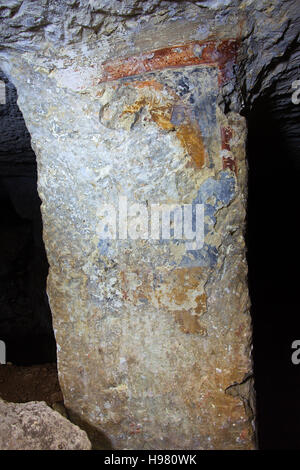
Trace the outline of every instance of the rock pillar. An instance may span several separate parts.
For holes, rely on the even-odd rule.
[[[250,343],[251,336],[244,237],[246,182],[244,118],[233,112],[225,114],[218,105],[219,88],[231,77],[238,48],[237,42],[231,38],[218,41],[191,42],[103,62],[95,75],[92,66],[80,71],[66,68],[55,72],[24,60],[13,68],[15,82],[20,83],[19,99],[38,159],[39,188],[44,225],[44,238],[50,266],[48,289],[57,343],[59,375],[66,406],[84,420],[103,432],[116,449],[247,449],[252,447],[251,409],[249,405]],[[76,88],[79,74],[84,83]]]

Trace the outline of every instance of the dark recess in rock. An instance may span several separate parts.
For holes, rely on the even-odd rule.
[[[16,89],[1,72],[0,79],[6,83],[6,104],[0,104],[0,125],[1,129],[0,144],[0,196],[1,218],[0,243],[0,339],[6,343],[7,353],[7,361],[24,365],[56,361],[55,343],[52,325],[51,314],[45,289],[48,270],[48,264],[42,237],[42,222],[40,210],[40,201],[37,191],[37,180],[35,155],[31,147],[29,134],[26,128],[22,114],[17,105],[17,96]]]
[[[264,89],[247,112],[248,130],[249,193],[248,202],[248,249],[249,283],[252,306],[254,365],[256,395],[258,442],[260,449],[294,449],[299,448],[300,435],[299,430],[299,370],[290,360],[291,345],[298,334],[300,327],[299,314],[299,278],[298,269],[300,261],[298,245],[299,241],[298,217],[299,211],[298,189],[300,176],[300,161],[299,157],[300,139],[300,105],[294,105],[291,100],[291,83],[300,76],[292,58],[299,57],[299,49],[293,51],[285,65],[286,72],[277,78],[269,89]]]

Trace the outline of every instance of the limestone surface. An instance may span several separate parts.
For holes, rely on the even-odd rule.
[[[252,446],[252,416],[241,397],[226,393],[227,388],[246,380],[251,370],[250,347],[251,336],[243,229],[245,214],[246,169],[244,160],[245,120],[233,112],[225,116],[217,104],[221,72],[216,65],[169,68],[96,84],[86,93],[74,93],[56,85],[52,77],[22,62],[23,92],[19,98],[38,158],[39,185],[44,225],[44,236],[50,267],[48,289],[58,349],[58,369],[66,407],[103,432],[116,448],[248,448]],[[132,205],[140,203],[146,212],[153,205],[202,205],[204,209],[204,244],[195,248],[179,237],[152,239],[149,233],[135,235],[129,227],[126,237],[106,237],[102,230],[103,207],[110,203],[120,217],[127,210],[119,206],[121,198],[127,198],[129,222]]]
[[[253,404],[251,389],[251,331],[244,236],[247,178],[245,155],[246,124],[241,112],[251,101],[262,84],[270,84],[278,71],[280,60],[297,40],[294,17],[298,2],[214,0],[191,2],[139,2],[71,1],[57,2],[46,0],[36,3],[14,0],[2,6],[1,66],[18,89],[18,103],[23,113],[37,158],[39,195],[42,201],[44,236],[50,267],[48,289],[57,343],[59,376],[67,409],[103,433],[113,447],[124,449],[253,449]],[[152,215],[151,207],[156,204],[180,207],[201,205],[204,210],[204,232],[199,245],[192,245],[178,235],[178,219],[172,218],[170,237],[151,237],[152,219],[145,224],[141,214]],[[106,206],[116,221],[103,226]],[[129,218],[127,229],[120,234],[120,220],[127,214]],[[193,228],[198,223],[194,211]],[[260,43],[267,44],[262,54]]]

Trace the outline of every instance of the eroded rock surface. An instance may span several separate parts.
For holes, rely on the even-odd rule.
[[[43,402],[13,403],[5,402],[0,397],[0,450],[91,450],[91,445],[85,432],[53,410]]]
[[[286,50],[297,41],[294,18],[297,2],[266,1],[122,2],[41,2],[30,10],[31,2],[15,0],[1,9],[4,20],[1,41],[2,67],[18,88],[19,101],[37,157],[45,241],[50,267],[48,287],[57,343],[60,380],[67,408],[104,433],[115,448],[253,449],[253,410],[250,405],[251,334],[244,237],[246,186],[245,142],[246,127],[244,118],[239,114],[245,105],[249,106],[261,83],[270,83],[274,72],[264,74],[272,60],[278,63]],[[104,204],[111,204],[118,214],[125,215],[125,196],[129,207],[139,202],[148,211],[152,204],[204,204],[204,246],[193,248],[177,236],[162,240],[149,237],[148,226],[143,226],[143,236],[105,237],[101,223]],[[269,38],[265,53],[257,54],[259,45]]]
[[[246,278],[245,249],[242,233],[245,215],[245,121],[234,112],[225,116],[216,103],[223,71],[214,60],[215,48],[210,46],[211,56],[210,65],[169,68],[109,81],[101,79],[86,93],[76,93],[57,87],[53,78],[35,71],[23,61],[22,73],[29,90],[19,97],[20,106],[27,108],[27,123],[38,158],[39,193],[43,202],[44,236],[50,267],[48,286],[58,349],[58,368],[66,406],[103,431],[117,448],[248,448],[252,446],[252,417],[245,411],[243,399],[224,393],[229,386],[243,381],[250,371],[250,322]],[[107,239],[101,228],[102,208],[110,203],[121,216],[127,210],[118,206],[126,197],[130,216],[130,206],[140,202],[146,211],[154,204],[204,205],[205,235],[203,247],[190,246],[180,237],[163,240],[152,239],[149,233],[135,237],[130,228],[123,239]],[[35,90],[31,100],[26,99],[32,85]]]

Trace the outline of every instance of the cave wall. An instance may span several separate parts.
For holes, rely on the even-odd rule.
[[[250,318],[243,233],[245,216],[246,180],[245,148],[246,129],[242,114],[250,107],[261,88],[271,86],[272,80],[284,67],[297,41],[296,2],[268,1],[211,1],[197,2],[119,2],[91,1],[40,2],[18,1],[6,2],[2,8],[1,65],[18,89],[19,101],[37,158],[39,195],[42,201],[44,236],[50,267],[48,289],[57,343],[59,375],[66,405],[70,410],[105,433],[116,448],[226,448],[247,449],[253,447],[253,404],[251,397]],[[162,243],[151,243],[147,240],[104,240],[100,226],[101,208],[106,202],[116,205],[120,194],[127,196],[130,203],[205,204],[205,238],[203,248],[191,250],[173,240]]]

